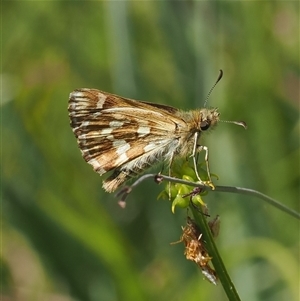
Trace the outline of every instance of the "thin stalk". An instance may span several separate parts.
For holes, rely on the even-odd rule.
[[[162,182],[163,180],[175,183],[179,183],[188,185],[194,187],[199,187],[205,190],[216,192],[225,192],[241,194],[252,196],[260,199],[266,202],[272,206],[293,217],[300,220],[300,213],[288,207],[274,199],[258,191],[246,188],[230,186],[215,186],[214,190],[209,186],[204,185],[197,183],[176,178],[159,174],[147,174],[142,176],[138,179],[130,186],[123,188],[117,195],[118,197],[121,196],[119,203],[123,208],[125,205],[125,201],[130,192],[137,186],[142,182],[147,179],[152,178],[158,183]]]
[[[208,252],[210,257],[212,257],[212,262],[214,266],[217,275],[222,285],[227,296],[230,301],[241,301],[237,291],[226,269],[222,259],[215,244],[211,231],[208,225],[206,216],[203,212],[199,210],[200,208],[190,205],[190,208],[193,214],[195,222],[201,231],[205,242],[205,246]]]

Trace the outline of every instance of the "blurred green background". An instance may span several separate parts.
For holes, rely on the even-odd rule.
[[[215,286],[204,280],[200,271],[195,264],[186,260],[183,254],[183,245],[170,246],[170,242],[178,240],[181,234],[181,225],[185,224],[186,210],[178,210],[173,216],[169,201],[155,199],[163,188],[150,181],[142,183],[129,197],[125,211],[118,206],[116,197],[101,190],[102,180],[82,158],[69,123],[67,108],[69,93],[78,87],[96,88],[131,98],[171,105],[183,109],[192,109],[201,107],[221,68],[225,75],[210,97],[208,105],[220,107],[222,120],[245,120],[249,126],[247,130],[231,124],[220,123],[217,129],[202,140],[209,148],[211,168],[220,178],[215,184],[246,187],[259,190],[299,212],[299,2],[287,1],[34,1],[2,1],[2,91],[1,95],[2,151],[1,169],[2,175],[2,300],[90,301],[137,300],[228,300],[221,285]],[[217,245],[242,300],[259,301],[299,300],[299,221],[252,197],[221,193],[210,193],[205,199],[212,216],[219,213],[222,225]]]

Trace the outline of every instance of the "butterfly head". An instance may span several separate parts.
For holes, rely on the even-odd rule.
[[[206,131],[212,128],[218,123],[220,114],[217,108],[209,109],[204,108],[204,109],[201,110],[201,117],[199,121],[199,127],[200,131]]]

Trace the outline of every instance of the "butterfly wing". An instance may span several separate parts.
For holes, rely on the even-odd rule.
[[[111,170],[114,170],[114,174],[105,182],[110,184],[105,189],[109,191],[113,191],[120,185],[129,178],[141,172],[158,161],[171,159],[179,141],[176,136],[177,127],[185,128],[186,124],[184,120],[176,116],[178,110],[172,107],[137,101],[121,97],[98,90],[92,89],[80,89],[74,91],[70,94],[69,107],[69,114],[73,131],[77,139],[79,147],[85,160],[93,166],[94,170],[101,175]]]

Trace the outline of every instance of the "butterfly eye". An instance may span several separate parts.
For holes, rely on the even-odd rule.
[[[203,131],[207,130],[210,126],[210,122],[207,120],[203,121],[200,123],[200,129]]]

